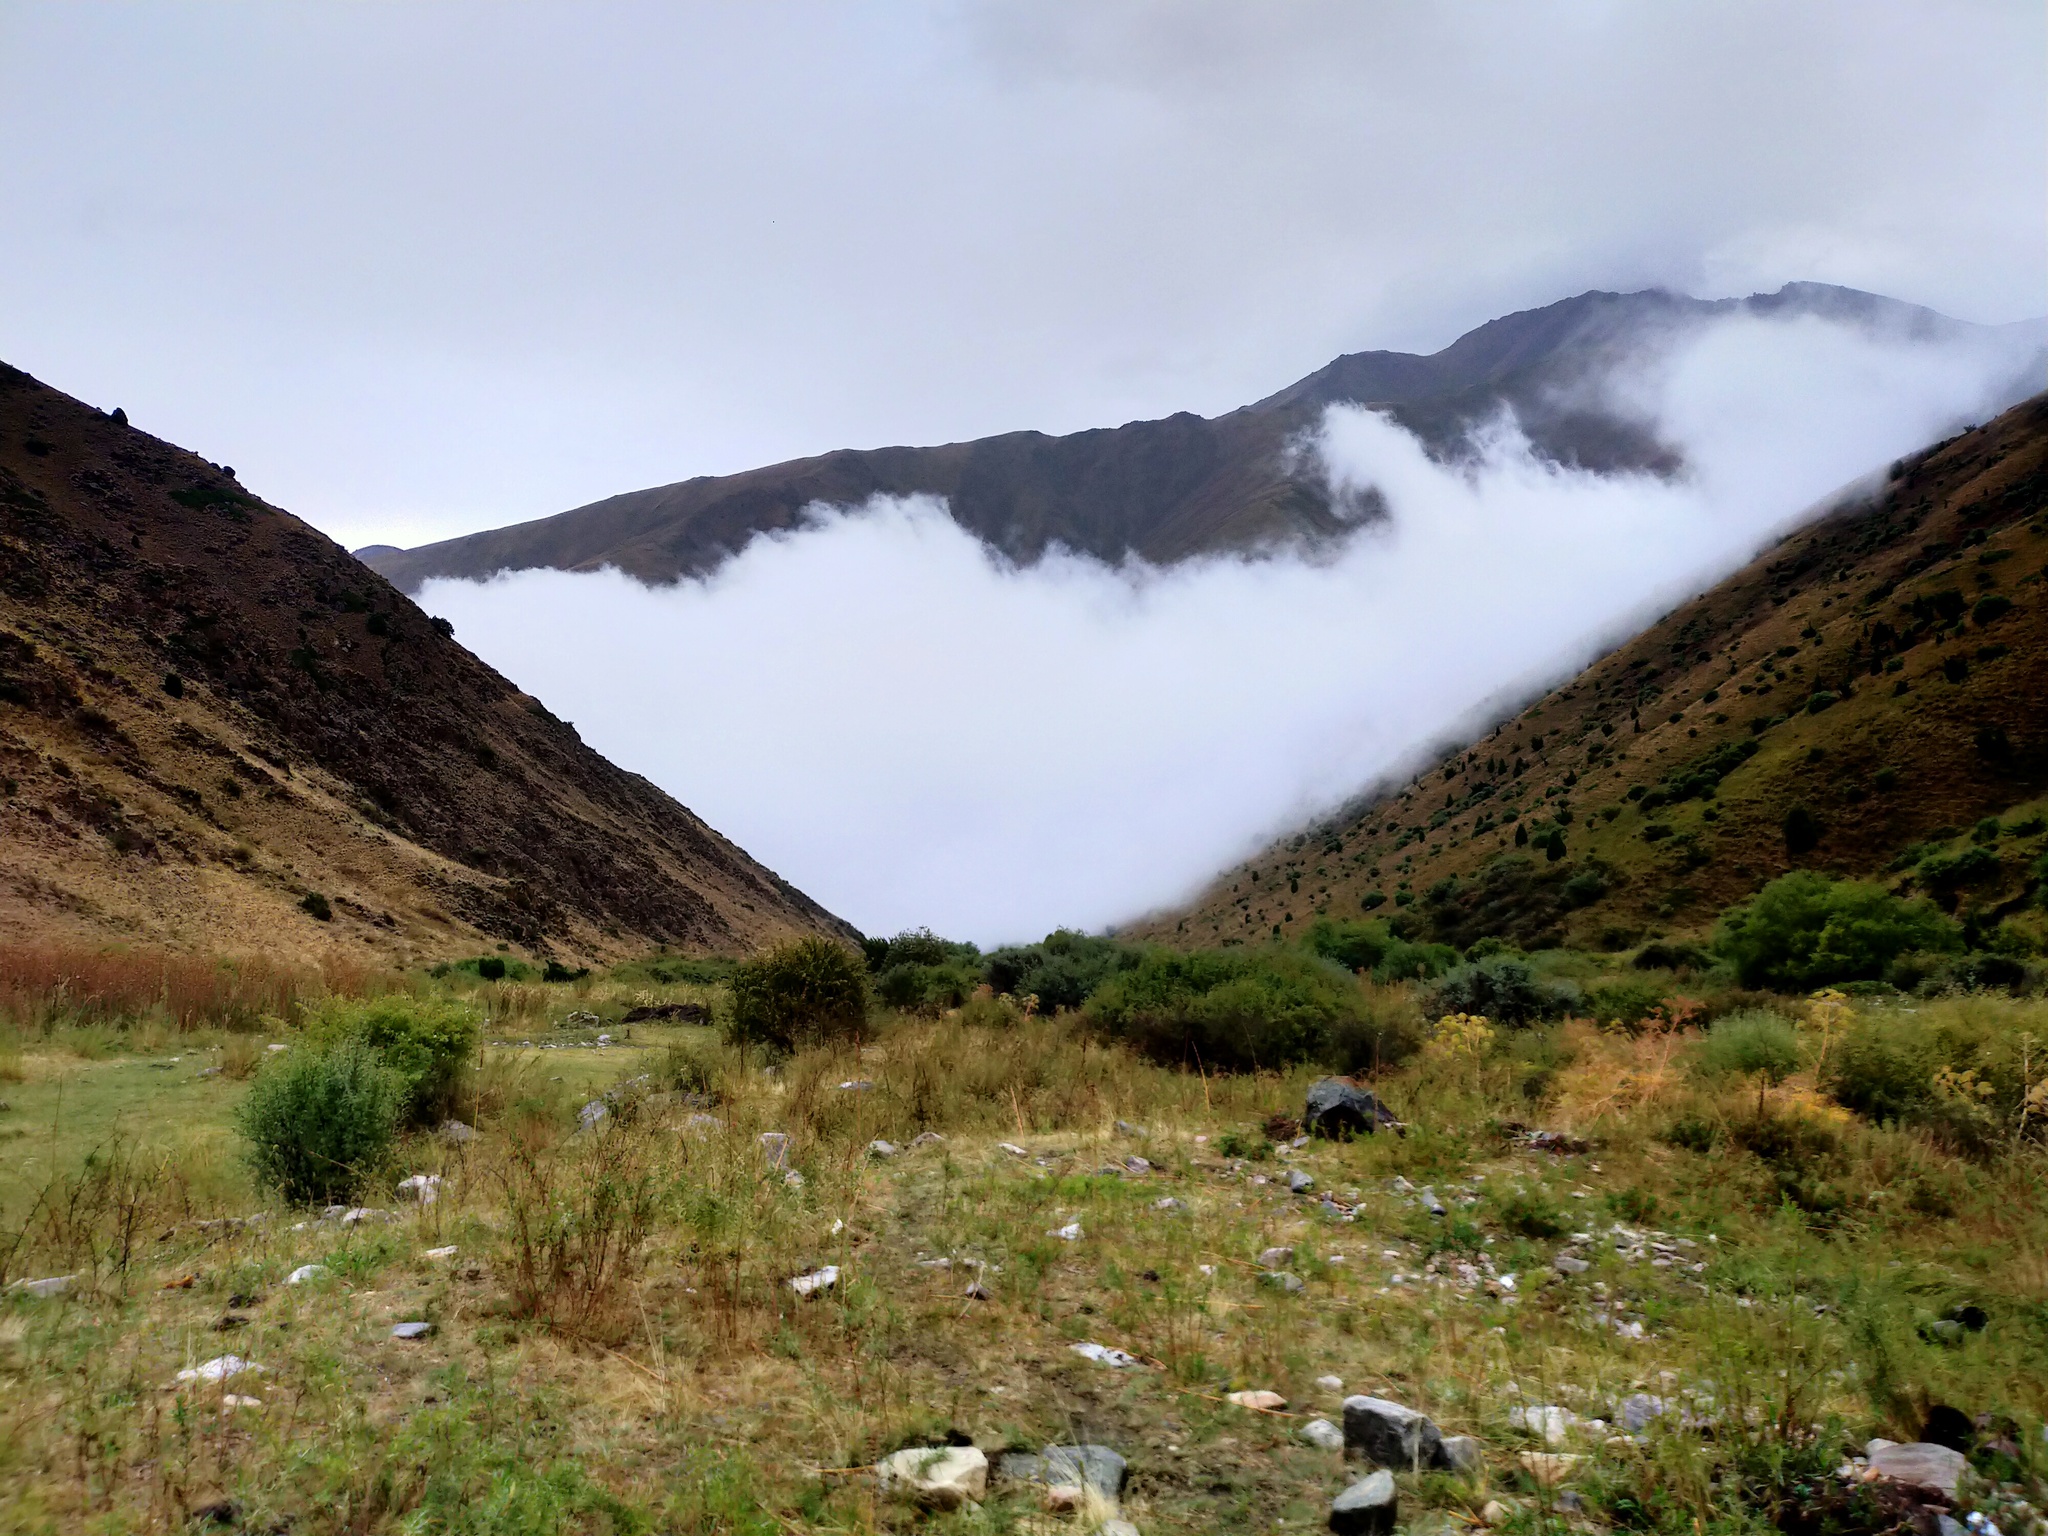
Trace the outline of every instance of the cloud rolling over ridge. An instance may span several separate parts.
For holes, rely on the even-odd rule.
[[[1731,569],[1824,495],[2000,404],[2039,341],[2034,332],[1919,339],[1873,335],[1841,322],[1738,317],[1671,339],[1599,382],[1611,405],[1649,418],[1690,465],[1679,479],[1598,475],[1539,461],[1508,419],[1482,434],[1468,463],[1444,466],[1383,417],[1336,407],[1324,419],[1319,450],[1339,488],[1377,488],[1389,513],[1317,560],[1212,558],[1156,569],[1057,554],[1025,569],[1010,566],[923,499],[820,511],[804,532],[760,537],[708,579],[650,589],[616,573],[523,572],[484,583],[433,582],[421,596],[473,649],[568,718],[605,755],[652,778],[832,909],[873,933],[921,923],[984,943],[1124,920],[1181,896],[1273,835],[1339,802],[1484,713],[1573,668],[1659,610]]]

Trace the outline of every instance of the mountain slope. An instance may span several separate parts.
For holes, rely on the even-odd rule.
[[[315,530],[249,494],[225,471],[0,365],[0,939],[110,938],[316,956],[342,948],[399,961],[469,951],[488,938],[563,957],[611,955],[659,944],[697,950],[741,950],[788,931],[852,932],[643,779],[619,770],[583,744],[572,729],[476,659],[401,594]]]
[[[1390,915],[1415,932],[1464,945],[1490,933],[1529,947],[1562,941],[1617,949],[1658,931],[1702,930],[1722,908],[1795,865],[1894,879],[1986,920],[2014,910],[2034,887],[2042,820],[2023,814],[2019,839],[1984,828],[1968,868],[1957,872],[1962,837],[1982,819],[2028,809],[2048,785],[2048,396],[2038,396],[1985,426],[1895,465],[1881,494],[1804,529],[1480,738],[1223,874],[1189,908],[1136,924],[1132,932],[1184,943],[1258,942],[1297,933],[1316,916]]]
[[[481,579],[501,570],[618,568],[651,583],[708,573],[758,532],[791,528],[811,503],[856,504],[876,494],[945,496],[957,521],[1011,558],[1028,563],[1056,543],[1114,562],[1131,553],[1161,564],[1204,552],[1318,543],[1340,533],[1371,509],[1336,505],[1303,439],[1333,402],[1383,405],[1440,454],[1456,454],[1473,426],[1512,406],[1540,453],[1593,468],[1673,469],[1677,458],[1646,426],[1601,407],[1589,385],[1631,355],[1673,334],[1734,313],[1826,315],[1921,338],[1974,331],[1927,310],[1851,290],[1796,283],[1773,295],[1705,302],[1663,292],[1591,293],[1489,322],[1430,357],[1381,351],[1347,355],[1263,400],[1211,420],[1188,414],[1057,437],[1024,431],[939,447],[850,450],[615,496],[553,517],[403,551],[377,545],[358,554],[407,592],[436,576]]]

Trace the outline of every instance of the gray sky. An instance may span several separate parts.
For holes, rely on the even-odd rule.
[[[36,4],[0,1],[0,358],[214,458],[347,543],[414,542],[545,514],[612,492],[846,445],[950,440],[1026,426],[1058,432],[1183,409],[1226,410],[1362,346],[1432,349],[1473,323],[1587,288],[1666,284],[1701,294],[1745,293],[1802,277],[1868,287],[1983,322],[2041,314],[2048,233],[2048,13],[2037,0],[1382,5],[1113,0],[897,4]]]

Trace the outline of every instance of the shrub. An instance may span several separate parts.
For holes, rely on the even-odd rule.
[[[1373,921],[1365,922],[1322,918],[1312,924],[1302,939],[1302,946],[1312,954],[1335,963],[1352,972],[1371,971],[1378,967],[1397,943],[1384,922]]]
[[[1877,887],[1834,879],[1812,871],[1795,871],[1772,882],[1750,902],[1724,913],[1713,940],[1716,953],[1733,963],[1743,985],[1802,990],[1843,981],[1879,979],[1893,958],[1915,949],[1943,951],[1958,947],[1960,936],[1956,926],[1927,902],[1904,902]]]
[[[805,936],[780,943],[735,968],[731,980],[733,1011],[730,1033],[736,1044],[761,1044],[782,1051],[839,1040],[859,1041],[865,1034],[869,1004],[869,984],[863,957],[823,936]]]
[[[1757,1076],[1775,1086],[1799,1068],[1800,1050],[1795,1026],[1779,1015],[1761,1010],[1744,1010],[1716,1020],[1699,1046],[1695,1062],[1708,1077]]]
[[[1604,1023],[1615,1022],[1632,1027],[1640,1024],[1663,1004],[1663,989],[1651,982],[1620,982],[1596,989],[1587,997],[1586,1010],[1594,1020]]]
[[[1078,1009],[1095,990],[1114,973],[1137,965],[1143,951],[1107,938],[1086,935],[1065,929],[1055,931],[1039,944],[1002,948],[986,958],[981,977],[997,994],[1038,997],[1040,1012],[1051,1014],[1063,1009]]]
[[[1442,975],[1459,963],[1458,951],[1450,945],[1418,943],[1402,939],[1393,943],[1372,971],[1373,980],[1381,984],[1428,980]]]
[[[331,904],[324,894],[317,892],[308,892],[299,903],[300,907],[316,920],[322,922],[330,921],[333,915]]]
[[[507,969],[505,960],[495,956],[481,957],[477,962],[477,973],[481,980],[492,981],[505,979]]]
[[[2012,1026],[2009,1014],[1992,1003],[1950,1001],[1925,1005],[1917,1012],[1882,1010],[1856,1015],[1834,1044],[1820,1070],[1821,1087],[1845,1107],[1872,1120],[1917,1125],[1957,1150],[1981,1154],[2004,1132],[2022,1129],[2040,1135],[2043,1119],[2028,1097],[2040,1068],[2030,1053],[2039,1050]]]
[[[1643,970],[1664,969],[1676,971],[1704,969],[1712,963],[1712,956],[1700,946],[1682,941],[1666,941],[1660,940],[1644,945],[1631,962],[1634,968]]]
[[[1371,1005],[1353,978],[1333,964],[1295,951],[1277,950],[1248,955],[1224,951],[1150,952],[1134,967],[1112,977],[1088,1000],[1084,1012],[1092,1028],[1157,1060],[1221,1070],[1271,1069],[1309,1060],[1349,1068],[1397,1062],[1413,1052],[1418,1038],[1413,1020],[1397,1008]]]
[[[588,967],[578,967],[573,970],[550,958],[546,963],[541,978],[545,983],[558,984],[571,983],[588,977],[590,972]]]
[[[1817,846],[1824,831],[1822,824],[1812,811],[1803,805],[1794,805],[1785,814],[1781,827],[1788,855],[1796,858],[1810,851]]]
[[[249,1144],[249,1159],[257,1178],[294,1204],[324,1204],[342,1201],[382,1164],[387,1157],[404,1103],[404,1086],[367,1043],[358,1038],[342,1038],[325,1045],[301,1044],[258,1073],[237,1111],[237,1126]]]
[[[470,1009],[459,1003],[395,995],[366,1001],[328,1005],[315,1019],[316,1036],[331,1043],[353,1038],[373,1050],[399,1084],[401,1117],[413,1124],[433,1124],[459,1113],[465,1071],[475,1056],[481,1031]]]
[[[1533,1192],[1516,1187],[1501,1200],[1496,1214],[1504,1229],[1517,1235],[1533,1239],[1550,1239],[1561,1235],[1568,1229],[1563,1214],[1539,1187]]]
[[[1458,966],[1446,973],[1424,997],[1424,1011],[1432,1015],[1455,1014],[1482,1015],[1504,1025],[1518,1026],[1561,1015],[1575,999],[1574,991],[1541,981],[1526,961],[1503,955],[1496,955]]]

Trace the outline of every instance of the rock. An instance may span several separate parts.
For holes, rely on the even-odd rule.
[[[867,1150],[870,1158],[881,1159],[892,1158],[898,1154],[900,1148],[884,1139],[877,1139],[870,1142]]]
[[[1284,1411],[1288,1401],[1278,1393],[1264,1389],[1249,1389],[1227,1393],[1227,1401],[1239,1406],[1261,1411]]]
[[[1042,1482],[1044,1478],[1044,1459],[1033,1453],[1007,1451],[998,1455],[994,1467],[995,1475],[1000,1479],[1024,1482]]]
[[[1616,1421],[1624,1431],[1633,1434],[1640,1433],[1667,1411],[1668,1405],[1660,1398],[1644,1393],[1637,1393],[1624,1398],[1615,1408]]]
[[[1392,1473],[1381,1469],[1351,1485],[1331,1502],[1328,1520],[1329,1529],[1340,1536],[1384,1536],[1394,1530],[1396,1519],[1396,1490]]]
[[[1333,1375],[1325,1375],[1317,1378],[1315,1385],[1326,1392],[1341,1393],[1344,1384],[1340,1377]]]
[[[1027,1149],[1009,1142],[999,1142],[998,1146],[999,1150],[1016,1157],[1029,1157],[1030,1155]]]
[[[1277,1289],[1287,1294],[1300,1294],[1305,1288],[1304,1282],[1297,1276],[1287,1271],[1267,1272],[1260,1276],[1260,1282],[1269,1287]]]
[[[1502,1525],[1511,1518],[1512,1512],[1507,1505],[1498,1500],[1490,1500],[1479,1510],[1478,1519],[1481,1524],[1491,1527]]]
[[[684,1133],[699,1137],[715,1133],[723,1129],[723,1122],[716,1116],[700,1112],[694,1112],[688,1116],[684,1123]]]
[[[785,1172],[783,1176],[783,1183],[788,1187],[794,1189],[802,1189],[806,1182],[804,1176],[798,1171],[793,1169]]]
[[[1344,1449],[1344,1438],[1342,1430],[1327,1419],[1315,1418],[1302,1425],[1298,1432],[1300,1438],[1321,1449],[1339,1451]]]
[[[837,1091],[856,1092],[863,1092],[872,1091],[876,1085],[870,1080],[860,1079],[841,1081],[837,1086]]]
[[[1109,1447],[1096,1444],[1080,1444],[1069,1446],[1047,1445],[1041,1452],[1044,1481],[1055,1490],[1063,1487],[1090,1490],[1113,1504],[1121,1498],[1129,1467],[1124,1457]]]
[[[395,1339],[407,1341],[422,1339],[434,1333],[434,1324],[426,1321],[407,1321],[395,1325],[391,1331],[391,1336]]]
[[[1078,1220],[1069,1223],[1059,1228],[1048,1231],[1047,1235],[1063,1241],[1072,1242],[1080,1240],[1085,1234],[1081,1224]]]
[[[1570,1254],[1560,1253],[1553,1261],[1553,1267],[1560,1273],[1571,1275],[1586,1273],[1591,1267],[1588,1261]]]
[[[910,1150],[915,1151],[930,1146],[944,1144],[946,1138],[938,1132],[926,1131],[921,1133],[909,1144]]]
[[[988,1462],[983,1452],[969,1445],[903,1449],[875,1464],[881,1490],[906,1494],[927,1507],[938,1509],[957,1509],[969,1503],[979,1503],[987,1494]]]
[[[1483,1468],[1483,1448],[1477,1438],[1466,1435],[1442,1437],[1438,1464],[1441,1468],[1469,1478],[1477,1476]]]
[[[1124,1136],[1143,1139],[1147,1134],[1146,1130],[1142,1127],[1119,1119],[1114,1122],[1114,1128],[1117,1133]]]
[[[1446,1209],[1432,1188],[1424,1187],[1417,1194],[1417,1201],[1431,1216],[1441,1218],[1447,1215]]]
[[[1124,1369],[1140,1364],[1137,1358],[1122,1350],[1091,1341],[1074,1344],[1070,1347],[1073,1352],[1094,1362],[1118,1369]]]
[[[366,1224],[389,1222],[396,1219],[394,1213],[379,1208],[359,1207],[345,1210],[338,1219],[340,1225],[350,1227]]]
[[[773,1169],[787,1168],[790,1137],[786,1132],[764,1132],[757,1139],[768,1166]]]
[[[1936,1404],[1929,1409],[1918,1436],[1918,1441],[1943,1446],[1967,1454],[1976,1443],[1978,1426],[1962,1411],[1948,1404]]]
[[[283,1052],[289,1049],[288,1043],[273,1042],[266,1045],[266,1052],[273,1053]]]
[[[827,1265],[787,1280],[788,1286],[802,1298],[818,1294],[835,1286],[840,1278],[840,1271],[837,1266]]]
[[[1348,1077],[1330,1077],[1318,1081],[1307,1090],[1301,1128],[1310,1134],[1333,1138],[1372,1133],[1382,1126],[1399,1131],[1401,1123],[1372,1092]]]
[[[1096,1528],[1095,1536],[1140,1536],[1139,1529],[1133,1523],[1120,1517],[1116,1517],[1106,1521]]]
[[[1967,1463],[1963,1454],[1948,1447],[1924,1442],[1883,1445],[1869,1454],[1869,1472],[1874,1477],[1905,1486],[1931,1490],[1947,1498],[1954,1497],[1958,1478]]]
[[[1361,1395],[1344,1400],[1344,1436],[1347,1455],[1357,1456],[1372,1465],[1405,1470],[1421,1470],[1439,1465],[1442,1433],[1427,1416],[1390,1400]]]
[[[1287,1177],[1287,1187],[1291,1193],[1301,1194],[1314,1191],[1315,1179],[1304,1170],[1296,1168],[1290,1171]]]
[[[8,1291],[42,1299],[49,1299],[66,1294],[77,1277],[76,1273],[37,1279],[24,1279],[15,1282],[8,1287]]]
[[[326,1266],[316,1264],[306,1264],[295,1269],[286,1278],[285,1284],[298,1285],[325,1278],[330,1274]]]
[[[395,1189],[401,1197],[414,1199],[422,1205],[435,1203],[438,1198],[438,1188],[443,1178],[437,1174],[415,1174],[399,1182]]]
[[[1295,1250],[1290,1247],[1275,1246],[1262,1250],[1258,1258],[1258,1262],[1261,1268],[1269,1270],[1280,1269],[1293,1260]]]
[[[628,1025],[652,1021],[701,1024],[710,1022],[711,1010],[701,1003],[677,1002],[635,1006],[623,1016],[621,1023]]]
[[[1953,1347],[1960,1345],[1966,1336],[1966,1330],[1960,1322],[1945,1318],[1925,1323],[1920,1331],[1930,1341]]]
[[[1184,1203],[1175,1197],[1167,1196],[1152,1202],[1151,1208],[1157,1211],[1168,1212],[1186,1210]]]
[[[970,1283],[963,1293],[964,1299],[982,1301],[993,1299],[993,1293],[977,1280]]]
[[[579,1111],[578,1116],[581,1128],[585,1131],[591,1130],[609,1115],[609,1108],[600,1099],[587,1102]]]
[[[432,1260],[442,1260],[454,1257],[458,1253],[457,1245],[447,1245],[422,1251],[421,1257]]]
[[[1123,1161],[1123,1168],[1130,1173],[1143,1175],[1153,1171],[1153,1165],[1146,1159],[1140,1156],[1132,1155],[1126,1157]]]
[[[1583,1460],[1582,1456],[1566,1453],[1525,1451],[1518,1454],[1519,1463],[1541,1487],[1556,1487],[1573,1475]]]
[[[476,1140],[478,1133],[474,1128],[465,1123],[455,1119],[448,1119],[439,1128],[437,1134],[442,1141],[451,1145],[464,1145]]]
[[[236,1355],[230,1354],[211,1359],[176,1373],[176,1381],[184,1382],[220,1383],[245,1373],[260,1372],[263,1367]]]
[[[205,1079],[220,1076],[222,1072],[222,1068],[216,1065],[201,1069],[195,1076],[199,1079]]]
[[[1529,1149],[1564,1154],[1580,1154],[1589,1150],[1589,1144],[1584,1140],[1559,1131],[1549,1130],[1530,1131],[1524,1138],[1524,1143]]]
[[[1955,1321],[1971,1332],[1982,1332],[1988,1325],[1989,1315],[1982,1307],[1972,1304],[1959,1304],[1951,1309],[1946,1315],[1948,1320]]]
[[[1557,1405],[1533,1405],[1512,1407],[1507,1416],[1509,1425],[1540,1437],[1552,1447],[1564,1444],[1572,1427],[1578,1423],[1578,1416],[1570,1410]]]

